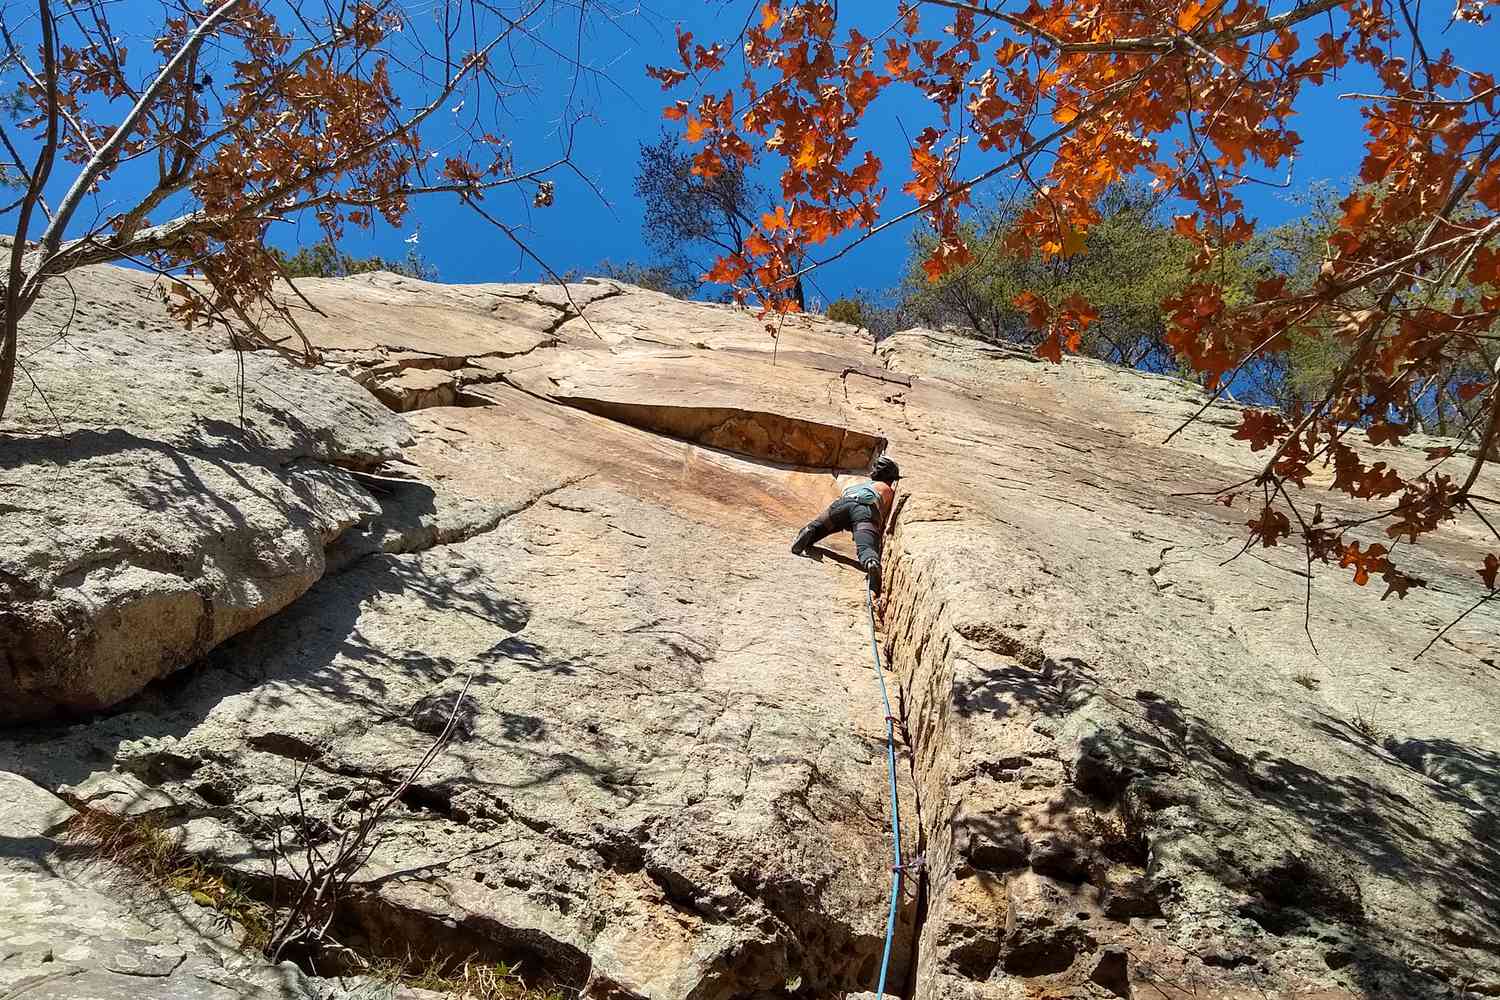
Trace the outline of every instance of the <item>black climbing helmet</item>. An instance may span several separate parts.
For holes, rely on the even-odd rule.
[[[893,482],[900,479],[899,467],[895,461],[882,455],[872,464],[871,479],[883,482]]]

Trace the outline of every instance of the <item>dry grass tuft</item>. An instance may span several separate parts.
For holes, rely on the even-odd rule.
[[[1377,723],[1373,711],[1367,711],[1362,708],[1357,708],[1354,716],[1350,721],[1350,727],[1357,733],[1372,743],[1378,744],[1383,741],[1384,735]]]
[[[562,990],[530,987],[520,975],[519,967],[502,962],[485,962],[471,957],[463,960],[443,959],[425,962],[410,956],[404,960],[385,960],[372,966],[368,974],[379,980],[408,987],[446,993],[469,1000],[566,1000]]]
[[[66,823],[63,832],[63,843],[70,851],[111,864],[149,886],[185,894],[197,904],[216,912],[224,924],[242,929],[241,948],[262,950],[268,941],[272,925],[270,908],[241,891],[222,873],[185,853],[171,834],[150,818],[123,817],[85,807]]]
[[[275,921],[273,909],[245,894],[223,873],[185,853],[171,833],[149,818],[124,817],[84,808],[68,821],[61,835],[66,850],[78,857],[105,862],[147,886],[183,893],[200,905],[216,912],[224,926],[238,926],[242,931],[241,948],[264,952],[269,945]],[[565,993],[555,988],[542,989],[527,985],[517,966],[475,959],[421,959],[410,953],[405,959],[384,959],[371,962],[365,973],[377,981],[449,994],[467,1000],[565,1000]]]

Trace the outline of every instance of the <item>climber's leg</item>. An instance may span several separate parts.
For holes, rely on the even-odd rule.
[[[835,501],[832,505],[800,531],[793,544],[791,550],[794,555],[801,555],[810,547],[834,532],[850,528],[849,504],[844,498]]]
[[[853,524],[853,535],[858,559],[862,565],[872,560],[878,564],[880,560],[880,539],[877,527],[872,520],[865,520]]]
[[[871,585],[878,591],[881,577],[880,532],[869,509],[865,507],[851,527],[859,562],[869,578]]]

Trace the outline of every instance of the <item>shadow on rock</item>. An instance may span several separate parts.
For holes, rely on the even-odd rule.
[[[1315,936],[1330,970],[1344,970],[1369,995],[1391,995],[1391,989],[1434,990],[1433,974],[1455,989],[1474,971],[1457,955],[1447,968],[1405,961],[1399,941],[1362,897],[1372,875],[1419,887],[1437,906],[1431,920],[1450,944],[1500,954],[1492,943],[1500,915],[1500,828],[1488,807],[1500,761],[1492,751],[1435,740],[1387,744],[1400,759],[1437,780],[1428,791],[1447,808],[1429,815],[1401,791],[1407,782],[1335,773],[1263,751],[1248,757],[1217,735],[1206,721],[1171,701],[1151,696],[1128,717],[1081,740],[1074,782],[1094,797],[1119,803],[1141,819],[1152,850],[1152,879],[1181,886],[1203,876],[1243,895],[1237,912],[1274,936]],[[1342,721],[1327,717],[1311,727],[1321,736],[1373,757],[1371,769],[1400,767],[1381,748]],[[1186,808],[1196,817],[1188,827],[1155,818]]]

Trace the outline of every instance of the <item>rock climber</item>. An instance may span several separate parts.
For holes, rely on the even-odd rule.
[[[881,544],[886,521],[893,507],[895,495],[894,484],[900,480],[899,467],[894,460],[882,455],[873,462],[869,480],[850,486],[818,517],[800,531],[792,545],[791,552],[800,556],[810,547],[835,531],[851,530],[856,547],[858,560],[874,589],[879,589],[881,574]]]

